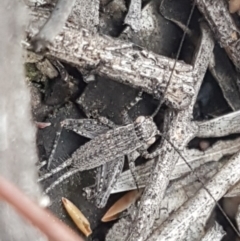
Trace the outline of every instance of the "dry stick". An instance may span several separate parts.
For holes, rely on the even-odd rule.
[[[204,15],[214,33],[214,35],[217,39],[222,47],[224,47],[229,57],[233,62],[237,69],[240,69],[240,50],[239,31],[229,12],[227,2],[224,0],[217,0],[219,1],[211,0],[197,0],[197,5],[199,9]]]
[[[23,216],[35,226],[39,228],[51,241],[83,241],[83,239],[74,232],[67,226],[48,211],[41,208],[24,194],[15,186],[4,178],[0,176],[0,199],[1,199],[7,202],[12,206]]]
[[[169,112],[169,116],[174,120],[171,123],[171,127],[166,136],[169,141],[163,140],[162,148],[155,167],[150,178],[149,184],[147,186],[141,199],[140,207],[134,222],[134,225],[129,236],[128,241],[137,241],[146,240],[155,219],[157,209],[163,197],[169,181],[169,176],[179,158],[179,154],[175,151],[170,142],[181,151],[187,144],[197,133],[196,125],[191,123],[193,107],[204,76],[208,67],[209,60],[214,46],[214,42],[208,28],[202,24],[202,36],[201,43],[195,58],[194,70],[195,74],[195,93],[192,99],[190,106],[185,110],[174,113]]]
[[[194,82],[193,73],[193,67],[178,60],[173,71],[175,60],[154,53],[131,43],[122,41],[105,36],[95,35],[84,29],[77,30],[73,29],[65,28],[63,32],[55,38],[53,44],[48,46],[49,50],[47,55],[76,66],[82,69],[92,70],[91,73],[101,75],[142,90],[159,98],[163,94],[168,83],[169,78],[172,72],[171,82],[165,94],[166,103],[173,108],[180,109],[186,108],[189,104],[194,92],[193,86]],[[29,28],[30,35],[37,31],[34,23],[42,20],[47,17],[40,12],[32,12],[32,24]]]

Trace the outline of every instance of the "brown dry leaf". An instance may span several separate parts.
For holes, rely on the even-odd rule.
[[[62,198],[62,201],[65,208],[68,213],[76,225],[87,238],[92,232],[89,221],[87,219],[82,213],[72,202],[65,198]]]
[[[141,196],[142,192],[143,189],[139,190],[134,190],[127,193],[111,206],[111,207],[103,217],[101,220],[103,222],[108,222],[117,219],[121,212],[125,210],[134,202]]]
[[[229,3],[229,9],[230,13],[234,13],[240,10],[240,0],[230,0]]]

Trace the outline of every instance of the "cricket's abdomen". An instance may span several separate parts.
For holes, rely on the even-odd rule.
[[[86,170],[94,168],[99,166],[110,161],[117,159],[118,157],[126,155],[140,147],[142,144],[138,138],[134,130],[134,125],[130,123],[130,125],[119,127],[115,129],[111,130],[104,134],[100,135],[94,139],[88,142],[75,151],[72,156],[73,161],[73,165],[80,170]]]

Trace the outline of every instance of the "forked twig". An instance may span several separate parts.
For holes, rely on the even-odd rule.
[[[48,211],[41,208],[24,194],[14,185],[1,176],[0,178],[0,199],[1,199],[7,202],[12,206],[23,216],[30,222],[45,234],[50,240],[55,241],[83,241],[83,239],[75,233],[67,226],[57,218]]]

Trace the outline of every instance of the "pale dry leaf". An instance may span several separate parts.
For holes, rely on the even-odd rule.
[[[87,238],[92,232],[89,221],[87,219],[82,213],[72,202],[65,198],[62,198],[62,201],[65,208],[67,212],[72,219],[76,225]]]

